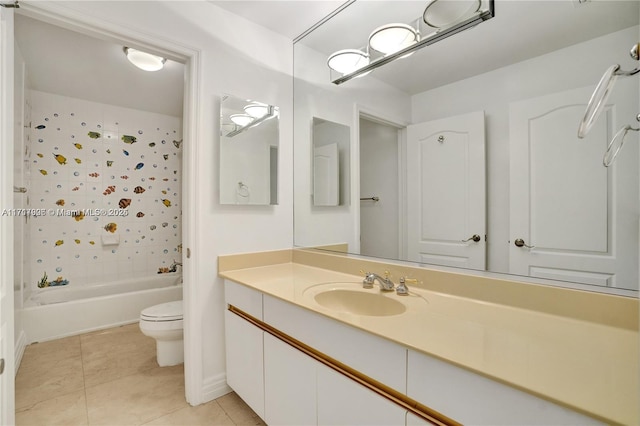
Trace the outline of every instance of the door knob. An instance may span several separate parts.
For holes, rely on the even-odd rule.
[[[475,242],[479,242],[481,239],[480,235],[476,234],[475,234],[469,238],[465,240],[462,240],[462,242],[466,242],[471,241],[471,240]]]
[[[520,238],[519,238],[514,241],[514,244],[518,247],[534,248],[536,246],[531,246],[526,244],[524,240]]]

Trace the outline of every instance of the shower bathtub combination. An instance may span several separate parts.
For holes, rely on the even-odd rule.
[[[141,311],[150,306],[172,301],[182,300],[182,275],[178,273],[169,273],[156,276],[118,281],[87,286],[71,287],[50,287],[33,291],[21,310],[17,310],[22,318],[23,327],[26,337],[30,343],[55,339],[83,333],[137,322]]]

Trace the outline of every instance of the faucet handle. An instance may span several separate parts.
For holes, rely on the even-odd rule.
[[[366,272],[362,270],[360,270],[360,273],[364,275],[364,278],[362,282],[363,286],[363,288],[367,288],[368,289],[373,288],[373,281],[370,277],[371,273],[370,272]]]
[[[406,283],[417,284],[418,280],[412,278],[402,277],[399,279],[399,283],[397,287],[396,286],[396,291],[397,295],[404,296],[408,295],[409,291],[406,285]]]

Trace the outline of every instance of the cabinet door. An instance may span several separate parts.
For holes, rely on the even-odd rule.
[[[227,371],[227,384],[264,420],[264,390],[263,367],[263,332],[243,319],[226,310],[225,318],[226,363]]]
[[[408,372],[407,395],[412,398],[430,407],[463,424],[488,425],[526,425],[537,424],[541,425],[560,424],[589,425],[603,424],[594,419],[508,386],[445,362],[410,350],[408,354]]]
[[[264,339],[264,372],[265,394],[265,420],[267,424],[280,425],[308,425],[317,424],[316,407],[316,362],[305,354],[265,332]]]
[[[317,391],[318,415],[317,419],[319,425],[348,425],[352,426],[363,425],[405,425],[406,410],[393,403],[346,377],[323,365],[318,364],[317,371]]]
[[[405,425],[408,426],[429,426],[432,424],[425,420],[411,413],[407,413],[406,421]]]

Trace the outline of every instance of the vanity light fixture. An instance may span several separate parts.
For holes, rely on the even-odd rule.
[[[128,59],[132,64],[141,69],[147,71],[157,71],[163,68],[165,63],[167,59],[162,57],[150,54],[136,49],[130,48],[125,46],[123,50]]]
[[[408,25],[402,24],[390,24],[380,27],[371,33],[369,40],[371,49],[384,54],[376,58],[370,58],[368,54],[356,49],[347,49],[332,53],[327,62],[329,68],[343,75],[331,80],[334,84],[339,85],[354,78],[363,76],[377,68],[400,58],[405,58],[417,50],[440,41],[465,30],[472,28],[481,23],[494,17],[495,13],[494,0],[487,0],[487,9],[473,11],[477,4],[482,4],[480,0],[469,2],[475,7],[467,9],[473,12],[467,17],[462,17],[445,28],[439,28],[429,35],[420,37],[419,24],[415,29]],[[433,5],[436,0],[429,3],[432,13],[435,9]],[[359,54],[362,58],[362,62],[356,61]],[[414,40],[412,40],[411,31],[406,31],[409,29],[413,30]],[[395,39],[396,43],[394,48],[391,40]],[[420,23],[424,20],[420,18],[416,21]],[[438,1],[446,3],[445,0]]]
[[[429,26],[435,28],[440,28],[447,27],[458,21],[479,11],[481,6],[481,0],[458,0],[454,1],[446,0],[433,0],[428,4],[423,13],[423,21]]]
[[[372,32],[369,38],[369,48],[386,55],[391,54],[417,43],[420,39],[419,33],[412,27],[408,25],[400,23],[395,23],[380,26]]]
[[[246,114],[256,119],[263,117],[269,113],[269,105],[263,104],[256,102],[252,102],[243,108]]]
[[[369,56],[368,54],[357,49],[345,49],[333,53],[328,59],[327,64],[330,68],[342,74],[348,74],[356,71],[369,64]]]
[[[231,114],[230,118],[232,122],[239,126],[245,126],[249,124],[254,121],[254,117],[250,115],[246,114]]]
[[[263,111],[267,111],[261,116],[256,118],[248,114],[247,107],[254,105],[258,105],[258,103],[253,103],[243,107],[247,114],[234,114],[230,115],[230,119],[236,124],[236,128],[225,135],[227,137],[233,137],[251,128],[255,127],[268,120],[278,115],[278,108],[271,105],[259,104],[263,107]],[[257,110],[252,111],[257,113]]]

